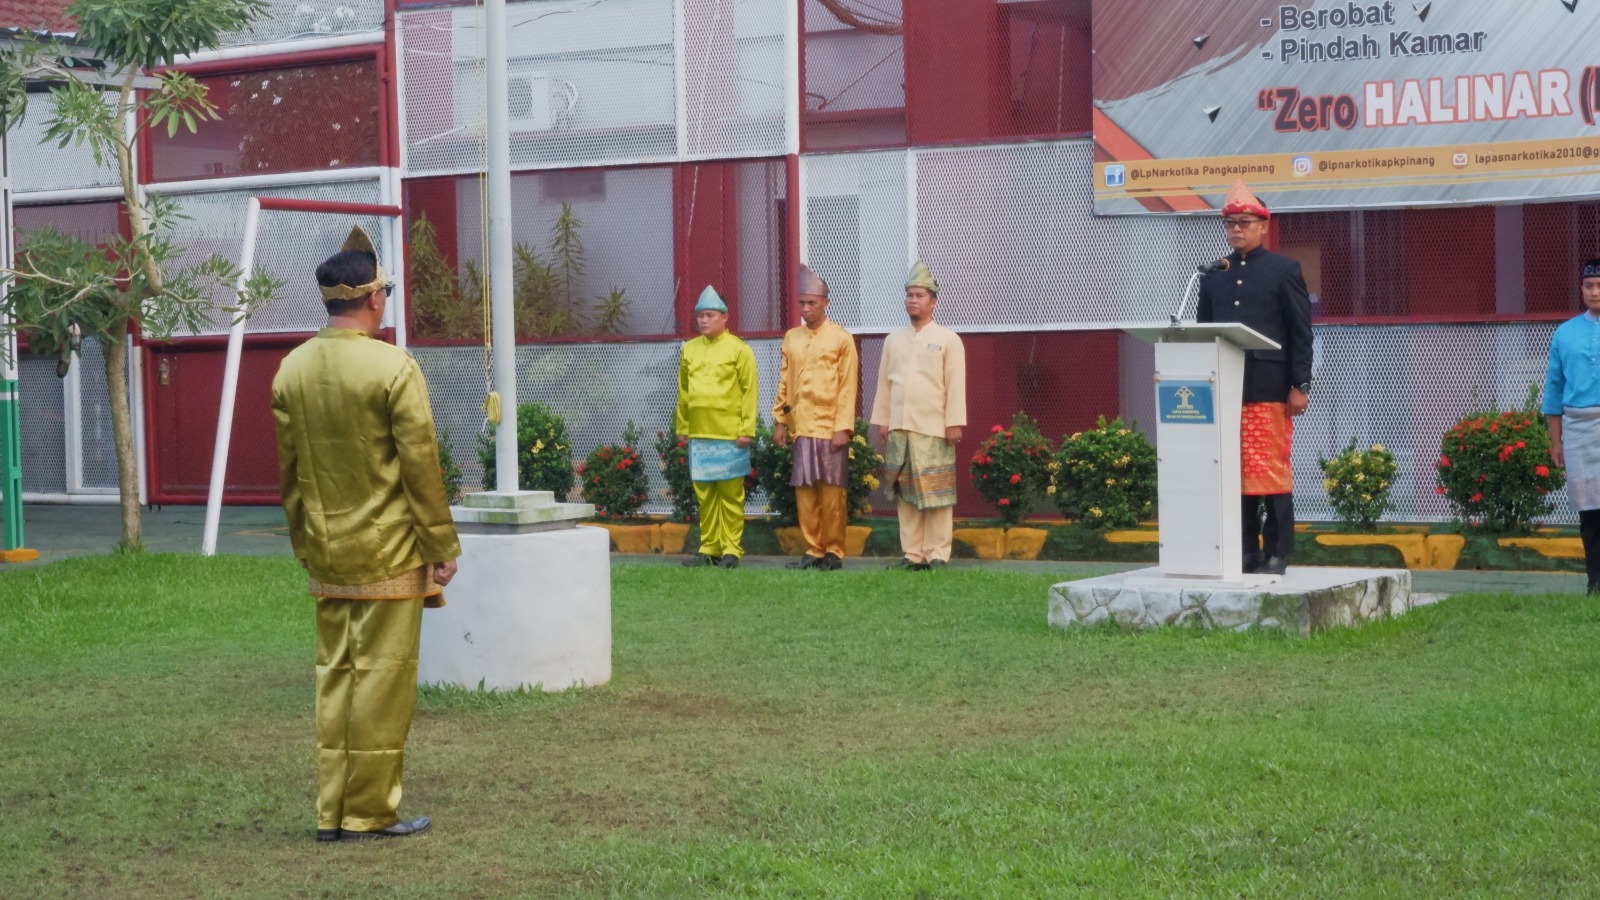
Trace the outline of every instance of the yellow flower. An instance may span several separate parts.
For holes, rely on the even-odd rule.
[[[1383,480],[1378,483],[1377,488],[1380,490],[1387,488],[1389,484],[1387,480]]]
[[[1049,495],[1054,495],[1057,490],[1056,485],[1052,484],[1046,487],[1046,493]]]
[[[877,477],[870,475],[866,475],[863,480],[869,490],[874,490],[878,488],[880,483]]]
[[[536,454],[540,452],[544,449],[544,442],[541,440],[537,440],[531,449],[532,453]]]
[[[1124,428],[1125,429],[1119,429],[1117,433],[1119,435],[1125,436],[1131,433],[1129,430]]]
[[[1116,479],[1112,478],[1105,479],[1105,484],[1108,486],[1114,486],[1116,483]]]
[[[1096,518],[1101,518],[1104,514],[1100,508],[1096,507],[1089,510],[1090,515]]]
[[[1365,477],[1363,473],[1357,472],[1353,479],[1357,482],[1363,481]]]
[[[1337,487],[1338,482],[1335,480],[1330,478],[1328,479],[1324,479],[1323,484],[1325,490],[1330,491]]]
[[[1070,436],[1068,440],[1074,441],[1078,440],[1081,436],[1081,432],[1079,433],[1075,433]]]
[[[1380,444],[1374,444],[1371,451],[1379,453],[1385,452],[1385,448]]]
[[[1361,498],[1363,502],[1370,502],[1372,498],[1370,494],[1362,494]]]

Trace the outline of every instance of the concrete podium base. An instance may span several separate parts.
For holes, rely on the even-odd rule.
[[[588,527],[568,527],[555,530],[515,533],[460,535],[463,550],[459,573],[446,590],[446,607],[424,611],[418,677],[419,683],[444,683],[468,688],[513,689],[532,686],[549,692],[605,684],[611,676],[611,626],[609,538],[605,530]]]
[[[1198,579],[1187,580],[1163,576],[1158,569],[1152,568],[1054,585],[1049,592],[1048,622],[1052,627],[1065,628],[1112,623],[1136,629],[1175,625],[1242,630],[1258,628],[1287,630],[1306,635],[1329,628],[1344,627],[1403,614],[1412,606],[1410,572],[1406,570],[1307,567],[1291,566],[1285,575],[1270,584],[1256,586],[1230,585]]]

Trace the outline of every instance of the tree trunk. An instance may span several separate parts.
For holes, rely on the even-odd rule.
[[[134,552],[142,551],[142,522],[138,488],[138,472],[128,385],[126,330],[125,326],[113,330],[111,342],[102,346],[118,472],[121,519],[121,538],[118,549]]]

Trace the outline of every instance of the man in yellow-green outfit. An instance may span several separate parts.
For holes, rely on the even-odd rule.
[[[426,385],[419,367],[406,352],[376,339],[391,288],[367,236],[356,228],[342,250],[319,266],[315,274],[329,316],[328,327],[285,357],[271,385],[282,499],[294,553],[310,576],[310,593],[316,597],[316,731],[318,746],[318,841],[406,837],[428,830],[428,817],[399,818],[404,750],[414,711],[422,607],[442,605],[442,589],[454,575],[461,550],[446,499]]]
[[[699,506],[701,541],[697,556],[684,562],[686,566],[718,565],[736,569],[743,554],[745,477],[751,470],[751,449],[756,429],[757,375],[754,354],[747,344],[728,331],[728,307],[713,287],[704,288],[695,307],[695,322],[700,335],[684,343],[680,364],[674,431],[689,439],[690,472]]]

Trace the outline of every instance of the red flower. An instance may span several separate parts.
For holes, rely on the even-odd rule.
[[[576,471],[580,475],[585,474],[586,470],[586,464],[580,463],[577,467]]]
[[[1442,486],[1436,486],[1435,490],[1436,494],[1442,495],[1446,493],[1446,489]]]
[[[1446,456],[1441,456],[1438,464],[1441,467],[1449,467],[1451,463],[1450,459]]]
[[[1013,438],[1013,433],[1009,431],[1005,431],[1003,435],[1005,438],[1009,439]]]
[[[1471,502],[1478,502],[1482,501],[1483,497],[1483,493],[1475,493],[1470,499]]]
[[[1002,498],[998,500],[998,505],[1003,506],[1009,506],[1011,501],[1007,498]]]
[[[1550,475],[1550,471],[1548,467],[1544,465],[1537,465],[1534,470],[1535,474],[1542,477]]]
[[[1014,473],[1010,479],[1010,483],[1014,485],[1019,484],[1022,479],[1020,474]]]
[[[1489,432],[1497,432],[1499,428],[1498,422],[1489,426]]]
[[[994,434],[998,434],[1004,431],[1003,425],[995,424],[997,425],[992,426],[991,433]]]
[[[687,447],[688,441],[687,439],[680,439],[677,445],[680,449],[681,448]]]
[[[1517,449],[1524,449],[1526,446],[1525,442],[1521,441],[1517,441],[1513,446]]]

